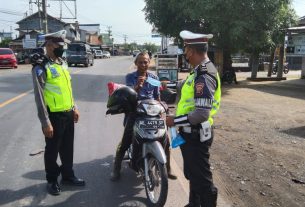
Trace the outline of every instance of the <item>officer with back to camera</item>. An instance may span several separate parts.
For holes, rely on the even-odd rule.
[[[76,177],[73,170],[74,128],[74,123],[77,123],[79,119],[79,112],[75,105],[72,92],[71,77],[69,73],[67,64],[62,58],[64,42],[66,31],[62,30],[58,32],[45,35],[46,56],[42,56],[33,67],[32,72],[35,100],[38,112],[38,116],[42,126],[42,130],[45,137],[45,150],[44,159],[48,192],[52,195],[59,195],[61,190],[57,180],[59,175],[62,174],[62,184],[77,186],[84,186],[85,184],[84,180]],[[59,154],[61,161],[61,167],[57,163],[57,158]]]
[[[217,204],[217,189],[213,183],[209,160],[210,155],[209,152],[213,139],[213,130],[211,126],[213,125],[213,117],[219,108],[221,92],[218,72],[214,65],[209,59],[207,54],[208,48],[208,39],[214,36],[210,34],[198,34],[187,31],[183,31],[179,34],[184,41],[185,49],[185,56],[187,61],[194,67],[194,71],[189,75],[183,84],[181,90],[181,96],[177,106],[176,117],[168,116],[166,121],[168,126],[175,126],[179,127],[179,132],[186,142],[180,146],[184,163],[184,175],[189,180],[190,188],[189,202],[185,207],[215,207]]]

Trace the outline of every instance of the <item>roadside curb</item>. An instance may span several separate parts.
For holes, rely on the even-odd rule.
[[[182,171],[174,159],[174,158],[171,157],[171,167],[173,171],[177,176],[177,180],[181,185],[183,189],[187,196],[189,195],[189,184],[188,180],[186,180]],[[220,207],[232,207],[232,205],[225,201],[225,199],[219,193],[218,195],[217,202],[217,206]],[[213,173],[215,182],[219,186],[220,186],[221,180],[218,176]]]

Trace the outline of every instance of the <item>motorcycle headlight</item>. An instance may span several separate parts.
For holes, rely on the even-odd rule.
[[[153,105],[147,104],[143,104],[143,106],[147,114],[147,115],[152,116],[156,116],[163,112],[164,108],[160,105]]]

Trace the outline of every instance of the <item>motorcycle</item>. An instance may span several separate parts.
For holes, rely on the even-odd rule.
[[[166,201],[168,192],[168,180],[166,166],[166,155],[163,147],[167,140],[166,137],[166,125],[163,116],[165,116],[167,109],[166,105],[154,100],[149,100],[137,101],[136,95],[137,93],[132,89],[126,86],[120,88],[115,90],[109,97],[107,105],[108,109],[106,113],[112,115],[120,113],[136,113],[136,118],[133,130],[133,140],[131,145],[128,150],[127,159],[129,162],[129,166],[142,177],[146,193],[150,206],[154,206],[159,207],[164,205]]]
[[[273,67],[272,70],[272,74],[275,75],[278,71],[278,62],[276,62]],[[285,64],[284,62],[283,69],[284,74],[287,74],[289,72],[288,63],[286,62]]]
[[[229,84],[231,84],[234,80],[235,84],[237,84],[236,75],[234,69],[229,69],[231,70],[225,70],[223,73],[223,77],[222,75],[221,81],[222,83],[227,82]]]

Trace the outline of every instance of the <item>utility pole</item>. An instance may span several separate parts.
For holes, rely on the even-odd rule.
[[[111,26],[107,26],[108,30],[107,30],[109,38],[111,38],[112,35]]]
[[[126,46],[127,42],[127,35],[124,35],[124,43]]]
[[[42,0],[42,9],[43,13],[42,18],[43,16],[42,20],[43,18],[43,28],[44,34],[48,33],[48,29],[47,18],[46,3],[47,0]]]

